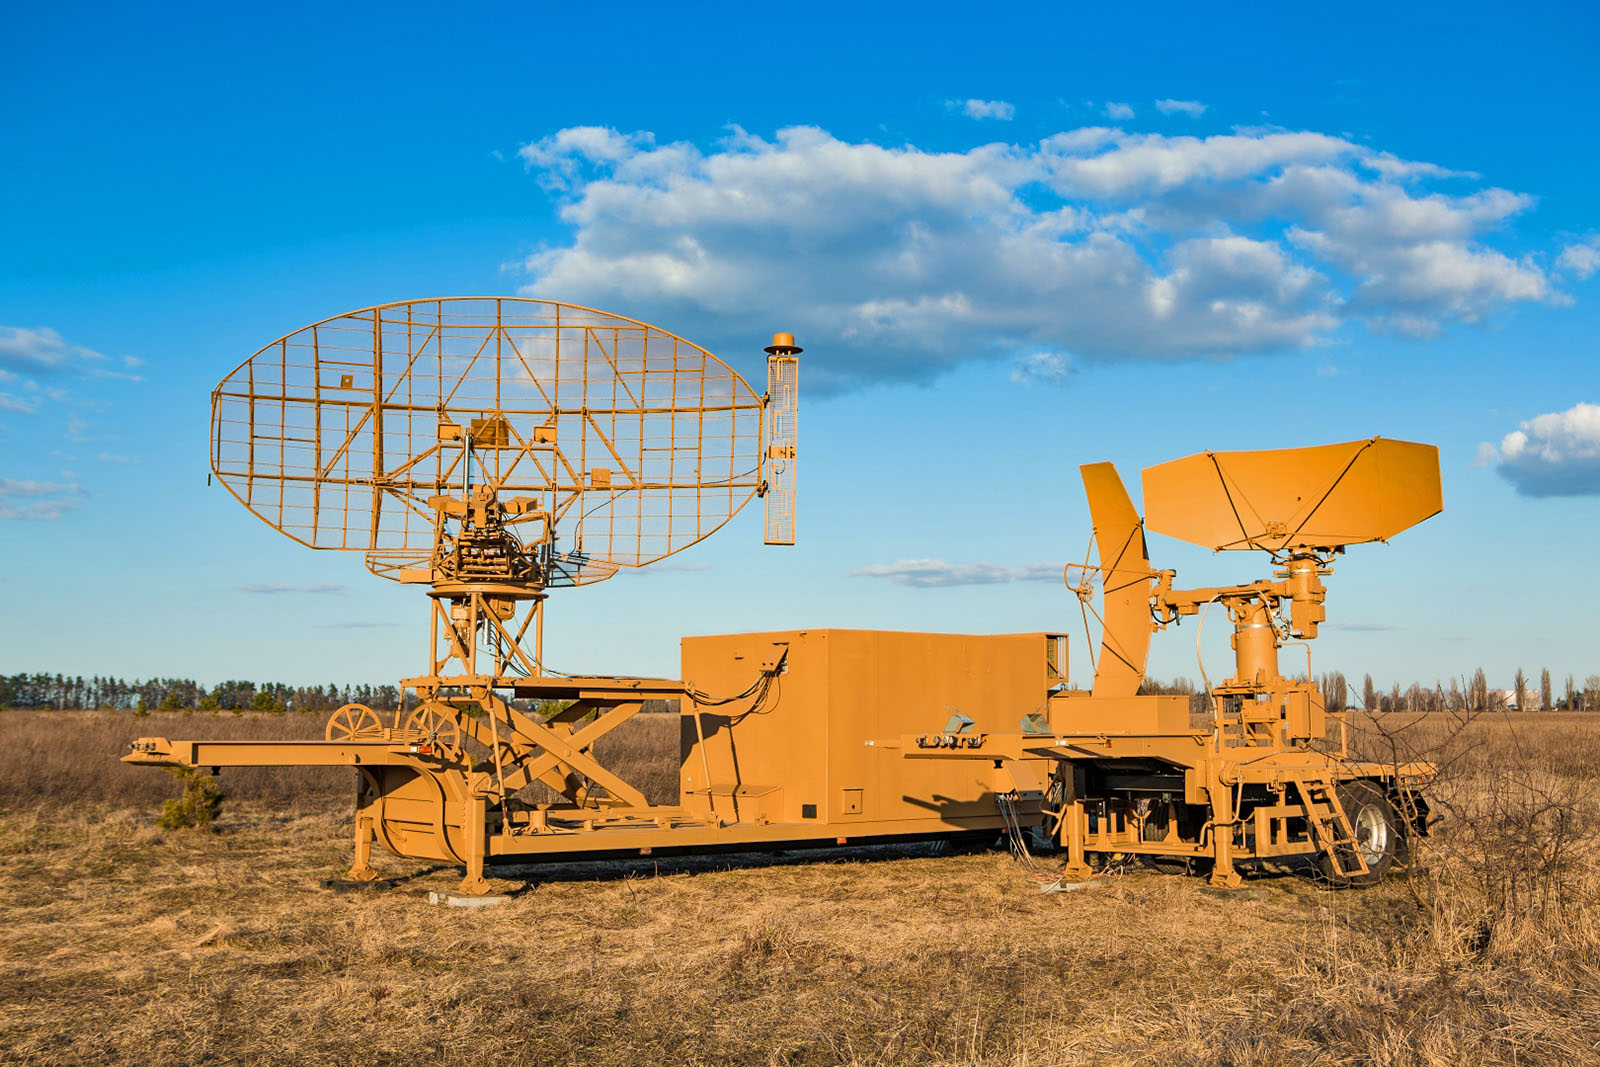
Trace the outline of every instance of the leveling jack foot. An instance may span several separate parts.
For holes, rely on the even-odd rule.
[[[1209,887],[1214,889],[1233,890],[1242,888],[1243,880],[1237,871],[1230,868],[1225,872],[1220,869],[1214,870],[1208,881]]]
[[[488,880],[480,875],[467,875],[456,888],[456,895],[465,896],[485,896],[492,895],[492,888]]]
[[[352,867],[345,875],[345,880],[357,882],[371,882],[379,880],[378,872],[368,864],[360,864]]]

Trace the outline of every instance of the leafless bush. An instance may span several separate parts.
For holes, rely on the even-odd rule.
[[[1429,933],[1440,950],[1502,955],[1534,951],[1584,955],[1600,951],[1600,809],[1594,784],[1600,773],[1600,742],[1587,716],[1549,715],[1532,722],[1526,714],[1499,712],[1449,712],[1432,714],[1355,716],[1353,724],[1357,754],[1398,768],[1413,761],[1432,761],[1438,772],[1425,791],[1435,832],[1413,840],[1406,884],[1430,917]]]

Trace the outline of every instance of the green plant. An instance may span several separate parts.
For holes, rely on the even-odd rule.
[[[163,829],[172,830],[207,826],[218,817],[225,796],[216,778],[195,768],[169,767],[167,772],[184,784],[181,796],[165,800],[158,822]]]

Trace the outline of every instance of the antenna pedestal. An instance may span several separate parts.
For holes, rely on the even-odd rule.
[[[1236,660],[1236,670],[1233,678],[1222,684],[1257,690],[1267,690],[1282,680],[1278,670],[1278,638],[1271,612],[1265,603],[1257,599],[1247,599],[1228,605],[1235,625],[1232,643]]]

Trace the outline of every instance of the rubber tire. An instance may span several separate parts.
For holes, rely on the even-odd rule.
[[[1193,868],[1192,857],[1155,854],[1139,854],[1139,860],[1143,866],[1158,873],[1168,875],[1186,875],[1191,873]],[[1165,839],[1168,827],[1166,822],[1171,816],[1164,813],[1161,823],[1157,824],[1147,819],[1143,826],[1142,839],[1147,842],[1158,842]]]
[[[1178,856],[1151,854],[1142,854],[1139,858],[1145,867],[1159,874],[1166,875],[1188,875],[1194,873],[1195,860],[1186,857]]]
[[[1375,820],[1380,820],[1385,831],[1382,851],[1376,860],[1362,851],[1368,867],[1367,874],[1350,877],[1339,874],[1335,869],[1330,856],[1325,852],[1319,855],[1317,862],[1322,875],[1334,886],[1342,888],[1367,888],[1381,882],[1394,862],[1405,835],[1404,824],[1382,788],[1371,780],[1357,779],[1338,783],[1335,788],[1338,799],[1360,843],[1364,822],[1368,827],[1379,825]]]

